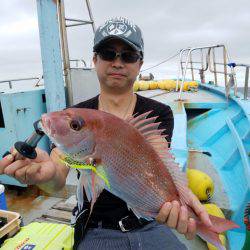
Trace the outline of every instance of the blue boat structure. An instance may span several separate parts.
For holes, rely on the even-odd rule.
[[[176,84],[172,89],[137,90],[137,94],[148,97],[166,104],[172,108],[174,116],[174,130],[171,149],[184,172],[188,167],[201,170],[211,176],[215,184],[215,194],[210,200],[219,206],[228,217],[239,225],[239,229],[227,232],[228,249],[241,250],[245,239],[244,210],[246,205],[250,200],[250,102],[248,98],[249,90],[248,86],[250,65],[235,63],[229,58],[227,48],[223,45],[213,45],[202,47],[191,47],[180,50],[176,78],[170,80]],[[2,155],[17,141],[26,139],[33,131],[32,123],[38,119],[42,113],[62,109],[67,106],[87,99],[99,93],[99,87],[95,71],[92,67],[82,66],[72,66],[67,47],[67,34],[62,1],[42,0],[37,0],[40,36],[43,65],[43,75],[44,85],[29,87],[21,91],[11,86],[12,80],[1,81],[10,85],[8,89],[2,90],[0,84],[0,154]],[[177,236],[191,249],[207,249],[206,244],[197,238],[195,241],[186,241],[183,237]],[[0,182],[4,184],[23,186],[13,178],[1,174]],[[237,75],[237,69],[245,69],[245,82],[239,82]],[[45,139],[38,145],[49,152],[49,142]],[[88,7],[90,20],[89,22],[95,31],[93,19],[88,1],[86,1]],[[74,172],[67,179],[67,185],[77,185],[72,180]],[[185,87],[187,82],[196,82],[195,87]],[[213,80],[206,81],[206,74],[213,74]],[[222,58],[218,57],[218,51],[222,51]],[[199,79],[194,78],[199,74]],[[243,90],[238,85],[244,86]],[[84,22],[78,20],[78,24]]]
[[[231,249],[241,249],[245,238],[245,229],[243,221],[244,211],[246,205],[250,198],[250,165],[250,102],[247,97],[249,91],[248,84],[249,65],[238,64],[231,64],[225,55],[223,63],[210,60],[211,51],[215,54],[213,50],[223,49],[224,53],[228,53],[224,45],[216,45],[207,47],[193,48],[188,48],[189,53],[186,57],[185,66],[183,68],[182,55],[180,57],[180,62],[182,85],[179,92],[171,92],[165,93],[161,90],[142,91],[138,93],[162,102],[171,106],[174,113],[175,122],[172,146],[172,149],[175,154],[176,158],[185,170],[186,166],[199,169],[209,174],[216,182],[215,187],[216,191],[215,196],[212,201],[220,205],[220,207],[231,214],[231,219],[241,226],[239,230],[228,231],[227,235]],[[201,77],[197,91],[182,92],[183,83],[186,81],[185,76],[188,68],[193,74],[194,70],[198,70]],[[245,86],[242,93],[239,92],[235,70],[238,67],[245,67]],[[202,51],[205,55],[206,60],[199,62],[200,66],[194,66],[190,56],[192,51]],[[208,68],[214,75],[214,81],[207,83],[204,80],[204,75]],[[219,73],[223,73],[225,85],[222,87],[217,85],[217,78]],[[217,64],[221,64],[224,68],[223,72],[219,72],[214,68]],[[193,76],[191,80],[195,80]]]

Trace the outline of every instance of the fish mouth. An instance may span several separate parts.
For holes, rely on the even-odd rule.
[[[42,115],[41,121],[40,122],[42,131],[50,137],[54,137],[55,135],[55,131],[52,131],[51,126],[51,122],[49,118],[47,117],[45,116],[47,115]]]
[[[46,134],[48,134],[48,132],[45,125],[44,119],[47,119],[43,117],[45,116],[43,114],[40,121],[41,130]]]

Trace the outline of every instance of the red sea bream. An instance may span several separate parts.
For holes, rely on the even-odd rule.
[[[190,202],[189,191],[187,184],[186,174],[180,171],[178,166],[168,148],[168,144],[163,135],[161,135],[162,130],[158,130],[159,123],[154,123],[156,117],[147,118],[150,112],[125,120],[123,120],[113,115],[97,110],[69,108],[63,111],[49,113],[42,116],[42,124],[44,131],[60,150],[67,156],[65,161],[69,166],[72,162],[76,165],[85,165],[84,174],[82,175],[84,187],[88,198],[92,203],[92,207],[101,192],[104,188],[124,200],[137,216],[148,219],[149,220],[156,217],[162,205],[167,201],[172,201],[177,200],[183,205],[187,206],[189,213],[189,217],[195,218],[197,225],[197,234],[205,240],[210,242],[215,245],[220,249],[224,249],[220,242],[218,235],[224,231],[237,227],[233,222],[220,218],[210,216],[213,226],[209,228],[203,224],[193,210],[189,206]]]

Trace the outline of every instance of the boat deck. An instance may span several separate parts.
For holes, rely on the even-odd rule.
[[[61,191],[56,194],[49,195],[40,190],[36,186],[31,186],[26,188],[14,187],[7,187],[5,192],[6,196],[8,210],[19,213],[21,216],[23,225],[27,225],[34,221],[60,223],[70,224],[71,214],[72,210],[76,203],[74,190],[70,187],[66,187]]]
[[[220,96],[210,92],[203,89],[199,89],[198,91],[192,91],[194,92],[189,91],[183,92],[181,98],[184,102],[189,103],[187,102],[194,103],[225,103],[225,99],[224,98]],[[169,103],[174,102],[176,102],[179,98],[179,92],[177,92],[173,91],[169,92],[165,90],[157,89],[155,90],[151,90],[141,91],[137,92],[138,94],[146,97],[153,98],[153,99],[164,103],[165,102]]]

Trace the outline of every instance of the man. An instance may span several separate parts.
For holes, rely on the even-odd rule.
[[[185,249],[185,246],[181,244],[169,229],[174,228],[180,233],[185,235],[187,239],[192,239],[196,232],[196,225],[194,219],[188,219],[187,210],[176,201],[168,202],[162,206],[156,219],[160,224],[137,219],[135,215],[127,207],[125,202],[105,190],[101,194],[95,205],[88,224],[85,229],[86,216],[88,218],[89,205],[84,198],[83,187],[79,184],[77,193],[78,205],[74,212],[76,217],[75,236],[75,249],[145,249]],[[100,95],[75,106],[79,108],[90,108],[105,111],[124,119],[134,114],[140,114],[153,109],[152,116],[158,116],[161,123],[160,128],[165,129],[166,138],[170,143],[173,129],[173,117],[171,109],[165,105],[140,96],[133,93],[133,84],[143,63],[144,49],[143,41],[140,29],[125,18],[115,18],[108,21],[97,29],[94,41],[94,55],[93,59],[100,84]],[[14,177],[24,183],[37,185],[42,189],[48,192],[54,192],[64,186],[69,169],[58,161],[60,153],[56,147],[52,150],[50,156],[45,152],[37,148],[38,157],[34,160],[29,159],[13,161],[15,151],[0,161],[0,174],[7,174]],[[211,223],[205,210],[196,197],[192,194],[193,200],[191,205],[206,225]]]

